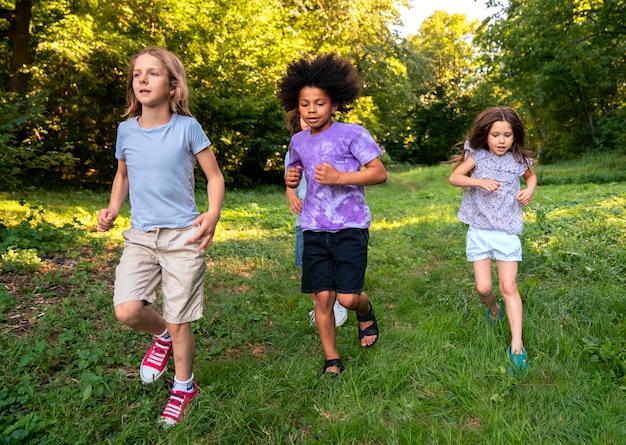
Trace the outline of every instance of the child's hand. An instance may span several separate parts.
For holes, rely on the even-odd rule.
[[[104,232],[109,230],[114,227],[114,222],[117,218],[118,214],[108,209],[102,209],[98,212],[97,219],[97,225],[96,227],[97,231]]]
[[[300,199],[296,197],[295,199],[291,199],[289,200],[290,208],[290,212],[293,216],[298,215],[302,213],[303,201]]]
[[[315,177],[319,184],[330,185],[338,184],[339,178],[341,173],[331,165],[325,162],[316,167],[315,172]]]
[[[500,184],[498,181],[491,179],[482,179],[479,187],[488,192],[493,192],[497,190],[500,186]]]
[[[525,190],[522,190],[517,194],[515,198],[520,204],[525,205],[529,204],[531,202],[533,195],[533,193],[527,189],[523,189]]]
[[[206,249],[211,245],[214,236],[217,223],[219,216],[217,219],[207,212],[198,216],[196,220],[191,225],[195,227],[200,227],[196,234],[187,240],[185,244],[189,244],[202,240],[196,251],[200,251]]]
[[[296,188],[299,184],[301,180],[302,172],[302,166],[297,166],[294,168],[288,168],[285,177],[285,182],[288,187],[292,188]]]

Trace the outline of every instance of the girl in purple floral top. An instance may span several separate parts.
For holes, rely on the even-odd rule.
[[[502,318],[502,306],[497,303],[492,284],[491,261],[495,258],[498,274],[499,287],[503,297],[511,331],[511,343],[507,350],[511,364],[522,370],[527,369],[526,354],[522,340],[522,302],[516,283],[518,263],[523,258],[519,236],[523,231],[522,205],[526,205],[531,201],[537,185],[537,178],[532,168],[534,154],[525,147],[525,131],[523,123],[515,111],[508,107],[492,107],[482,112],[475,121],[464,147],[464,153],[457,158],[454,170],[449,179],[451,185],[466,188],[458,215],[459,220],[469,225],[466,242],[467,259],[472,262],[477,292],[487,308],[486,317],[490,322]],[[526,188],[520,191],[520,176],[525,178]]]
[[[336,344],[333,306],[336,300],[347,309],[356,311],[360,343],[363,347],[370,347],[377,341],[379,334],[377,321],[368,296],[363,291],[369,235],[370,211],[365,201],[364,186],[386,182],[386,170],[379,157],[383,153],[370,134],[361,125],[336,122],[332,118],[336,111],[345,111],[361,94],[360,79],[354,67],[349,61],[331,53],[311,59],[305,58],[292,62],[279,84],[278,97],[286,111],[297,108],[300,115],[310,128],[293,135],[289,147],[289,161],[285,178],[286,186],[296,188],[304,174],[307,186],[301,217],[304,245],[302,272],[302,292],[312,294],[315,302],[315,319],[325,356],[322,372],[337,375],[343,371],[343,365]]]

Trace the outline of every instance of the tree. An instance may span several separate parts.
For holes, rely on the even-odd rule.
[[[29,146],[33,155],[11,172],[20,172],[20,179],[35,185],[61,183],[98,184],[111,181],[115,167],[113,151],[116,128],[125,108],[125,89],[127,65],[133,53],[148,45],[162,45],[178,55],[186,66],[191,92],[191,109],[208,133],[229,183],[245,185],[259,181],[282,180],[282,157],[288,141],[288,133],[283,124],[283,113],[275,97],[275,84],[293,57],[334,50],[352,58],[362,71],[368,96],[357,108],[352,118],[374,123],[376,106],[396,113],[403,95],[392,88],[403,75],[401,63],[394,59],[394,37],[389,25],[399,16],[392,0],[369,0],[365,2],[350,0],[294,0],[282,1],[242,0],[136,0],[130,8],[127,2],[112,0],[51,0],[44,2],[33,1],[30,46],[34,59],[27,70],[32,78],[25,94],[37,98],[44,110],[34,130],[32,120],[27,127],[38,143]],[[16,146],[34,138],[18,134],[18,119],[10,122],[10,141]],[[9,39],[0,48],[0,57],[8,58]],[[5,104],[20,102],[6,95],[0,98]],[[386,96],[377,93],[382,91],[390,91]],[[376,129],[389,127],[371,125]]]
[[[528,119],[531,141],[540,146],[542,162],[571,158],[591,149],[598,148],[613,150],[626,143],[626,116],[623,78],[626,78],[626,11],[623,0],[511,0],[505,11],[481,36],[483,47],[495,50],[485,65],[494,68],[490,73],[490,83],[499,86],[512,105],[516,106]]]
[[[24,68],[28,68],[31,62],[30,47],[30,23],[32,8],[32,0],[15,0],[15,9],[0,8],[0,18],[8,21],[8,30],[2,33],[2,37],[9,40],[12,44],[11,53],[10,73],[9,77],[8,88],[10,92],[23,93],[27,92],[27,72]]]
[[[397,160],[414,163],[433,164],[447,159],[453,146],[463,138],[475,114],[475,108],[471,100],[475,85],[470,81],[472,72],[477,69],[477,57],[476,48],[472,43],[473,34],[478,26],[477,22],[468,22],[463,14],[451,15],[442,11],[437,11],[421,25],[417,34],[409,37],[407,44],[412,52],[416,53],[425,65],[425,72],[413,85],[415,101],[408,110],[407,119],[414,137],[413,141],[390,154]]]

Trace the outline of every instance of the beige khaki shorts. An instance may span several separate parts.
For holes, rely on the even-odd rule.
[[[187,323],[201,318],[203,314],[204,279],[206,267],[204,250],[196,251],[200,241],[188,245],[184,243],[195,234],[198,228],[191,227],[182,229],[156,229],[147,233],[131,228],[122,233],[125,241],[123,252],[116,270],[114,297],[114,305],[135,301],[143,301],[147,304],[155,304],[157,286],[161,284],[163,307],[163,317],[167,323],[178,324]]]

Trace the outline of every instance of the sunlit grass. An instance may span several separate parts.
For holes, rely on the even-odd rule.
[[[137,444],[172,443],[263,444],[290,443],[411,444],[626,443],[626,301],[626,181],[609,181],[621,174],[619,161],[604,169],[606,181],[589,182],[575,175],[585,169],[585,164],[537,167],[540,183],[533,202],[525,209],[524,260],[520,265],[519,286],[524,302],[524,339],[531,370],[519,377],[509,371],[505,349],[511,339],[507,320],[486,324],[464,251],[466,227],[455,219],[462,193],[447,183],[450,166],[390,168],[388,183],[366,189],[373,218],[365,289],[374,301],[382,336],[374,348],[360,348],[354,313],[337,332],[337,344],[347,369],[337,380],[320,376],[323,354],[315,327],[309,326],[310,297],[300,293],[300,270],[293,266],[293,217],[289,214],[283,186],[247,191],[229,191],[213,245],[208,251],[204,318],[194,324],[198,344],[195,374],[202,393],[184,423],[166,432],[155,421],[167,396],[172,371],[153,386],[140,385],[136,369],[150,340],[147,336],[123,327],[113,318],[111,299],[114,271],[122,246],[121,231],[130,224],[126,206],[113,232],[94,232],[96,210],[108,204],[108,195],[86,192],[59,194],[43,192],[0,194],[3,242],[10,240],[35,247],[12,246],[12,261],[20,263],[16,252],[23,252],[24,270],[4,270],[0,284],[0,357],[5,365],[0,373],[0,438],[9,443]],[[198,194],[198,205],[206,207],[206,195]],[[33,226],[19,225],[31,215]]]

